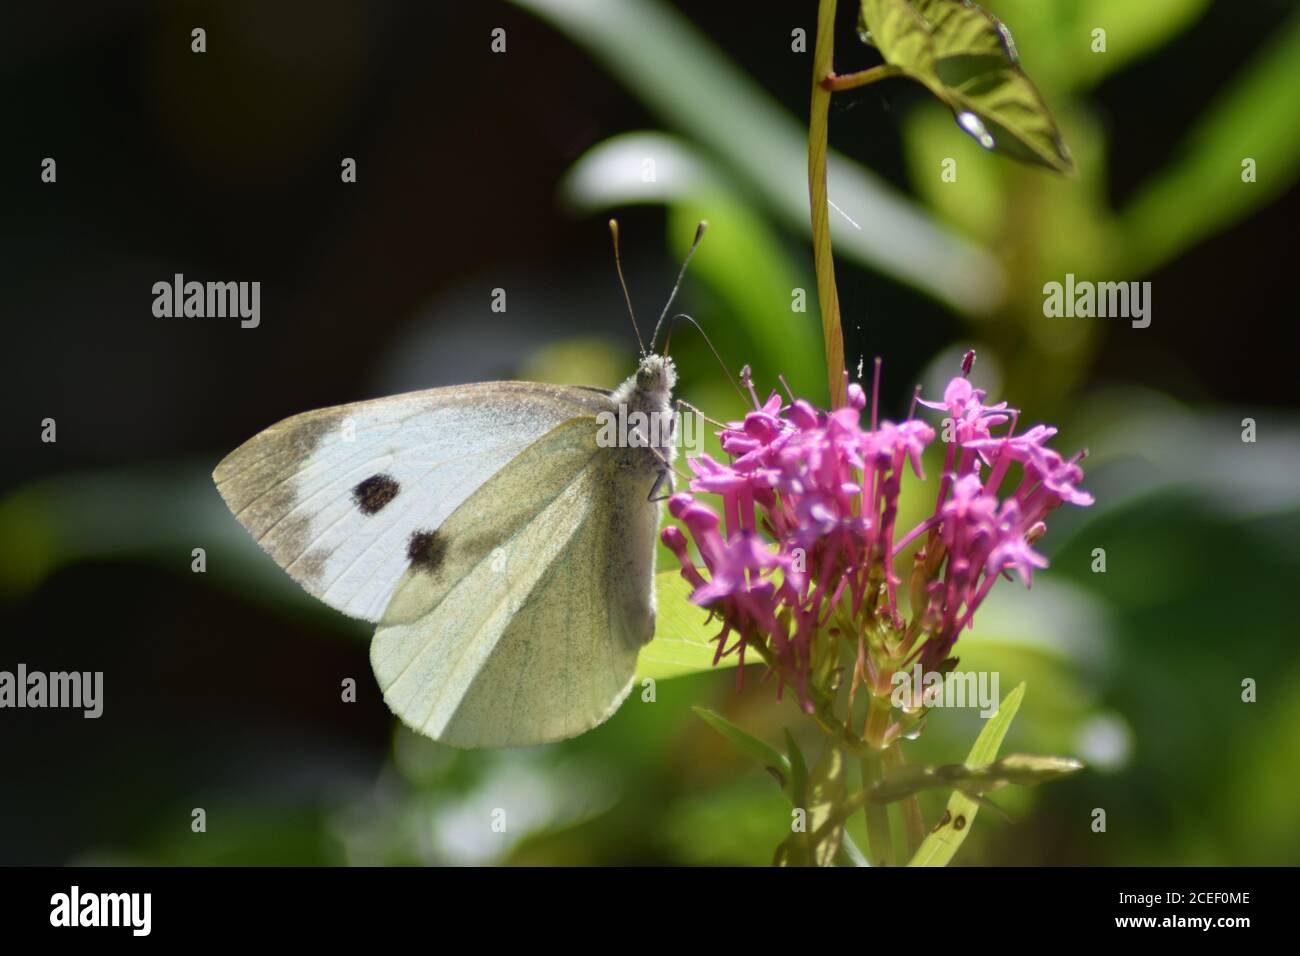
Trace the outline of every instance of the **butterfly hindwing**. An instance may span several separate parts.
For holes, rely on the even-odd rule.
[[[606,719],[630,691],[638,650],[653,634],[653,555],[659,508],[648,500],[644,476],[621,467],[618,450],[598,447],[594,416],[563,422],[537,440],[470,496],[415,553],[374,636],[371,662],[388,706],[415,730],[434,738],[461,747],[529,745],[574,736]]]

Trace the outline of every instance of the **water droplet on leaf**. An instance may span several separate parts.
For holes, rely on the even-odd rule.
[[[971,111],[964,111],[957,114],[957,121],[960,127],[971,136],[985,149],[992,150],[995,145],[994,138],[988,131],[981,119]]]

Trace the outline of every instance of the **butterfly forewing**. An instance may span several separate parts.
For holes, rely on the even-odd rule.
[[[496,382],[430,390],[303,413],[271,426],[228,455],[214,471],[214,481],[232,511],[258,541],[305,589],[339,611],[367,620],[378,620],[422,541],[416,536],[435,530],[464,500],[535,440],[563,421],[609,408],[609,399],[598,391],[515,382]]]

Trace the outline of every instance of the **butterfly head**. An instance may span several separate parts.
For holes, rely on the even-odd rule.
[[[669,357],[651,352],[642,358],[635,376],[637,390],[642,392],[667,394],[672,392],[676,384],[677,378],[674,361]]]

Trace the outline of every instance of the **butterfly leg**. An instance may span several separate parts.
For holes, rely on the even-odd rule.
[[[658,472],[654,483],[648,495],[647,500],[651,502],[659,502],[671,497],[675,490],[672,471],[668,467]],[[662,495],[657,494],[665,483],[668,485],[668,492]]]

